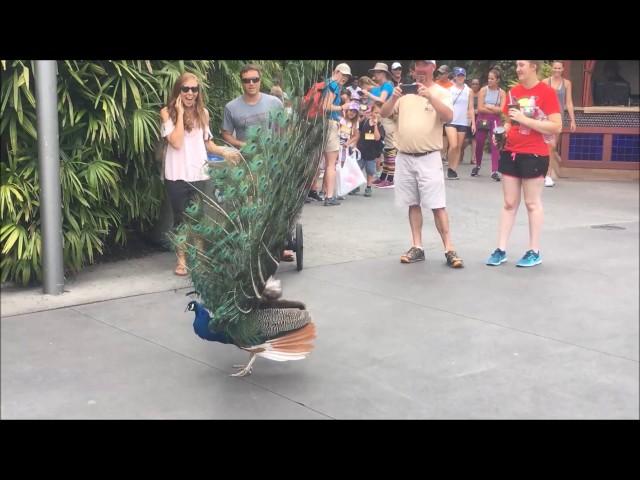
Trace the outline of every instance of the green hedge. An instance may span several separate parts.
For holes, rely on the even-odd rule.
[[[101,61],[58,61],[58,102],[63,220],[64,265],[67,273],[76,272],[95,261],[109,241],[124,245],[131,230],[143,231],[151,227],[157,218],[164,193],[155,156],[159,140],[159,110],[166,100],[171,87],[182,71],[192,71],[202,79],[205,101],[212,115],[212,131],[219,132],[224,104],[242,92],[238,73],[245,61],[185,61],[105,60]],[[35,98],[34,63],[26,60],[1,60],[0,119],[0,246],[1,280],[26,285],[41,280],[41,246]],[[277,77],[291,94],[300,94],[315,78],[315,74],[325,63],[316,61],[252,61],[263,66],[263,90],[268,90]]]

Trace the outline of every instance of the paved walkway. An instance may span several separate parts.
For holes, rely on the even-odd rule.
[[[306,302],[319,328],[315,352],[306,361],[281,363],[258,359],[251,377],[229,378],[232,364],[244,362],[248,356],[235,347],[203,342],[192,333],[192,313],[184,312],[188,282],[172,275],[173,254],[162,253],[136,260],[91,267],[66,284],[67,293],[56,297],[42,296],[39,290],[2,289],[1,352],[1,418],[425,418],[429,419],[550,418],[639,418],[639,254],[638,183],[561,180],[555,188],[543,191],[546,217],[542,243],[543,265],[530,269],[516,269],[514,263],[527,248],[527,218],[522,205],[508,249],[509,262],[494,269],[483,264],[495,245],[501,190],[487,175],[470,179],[468,165],[463,165],[459,181],[446,183],[453,240],[467,267],[456,271],[445,267],[442,248],[430,214],[426,214],[424,233],[427,262],[401,266],[398,256],[410,246],[407,216],[393,207],[393,190],[375,190],[373,198],[351,197],[340,207],[325,208],[313,203],[304,208],[305,269],[297,273],[294,264],[283,264],[280,271],[285,297]],[[619,228],[593,228],[608,224]]]

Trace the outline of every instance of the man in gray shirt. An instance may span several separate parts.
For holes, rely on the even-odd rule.
[[[281,100],[274,96],[260,92],[261,69],[258,65],[248,64],[241,69],[240,75],[244,94],[231,101],[225,105],[222,132],[223,139],[234,147],[241,148],[245,143],[247,128],[257,124],[268,126],[268,114],[271,110],[284,108]]]

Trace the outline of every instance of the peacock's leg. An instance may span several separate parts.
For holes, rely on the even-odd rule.
[[[234,365],[234,368],[238,368],[242,369],[240,370],[234,374],[229,375],[231,376],[235,376],[240,377],[245,376],[251,374],[252,370],[252,366],[255,361],[257,357],[257,355],[256,354],[252,354],[250,360],[246,366],[242,365]]]

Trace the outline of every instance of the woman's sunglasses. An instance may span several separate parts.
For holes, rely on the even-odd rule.
[[[194,93],[198,93],[199,91],[199,86],[189,87],[187,86],[183,86],[180,88],[181,92],[185,93],[189,92],[189,90]]]

